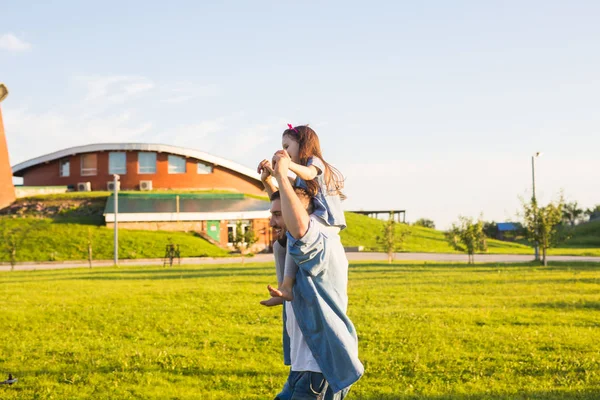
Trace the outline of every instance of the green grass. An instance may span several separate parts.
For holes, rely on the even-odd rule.
[[[578,225],[573,228],[572,237],[565,243],[564,247],[591,247],[600,248],[600,220],[595,221]]]
[[[0,217],[0,238],[4,232],[9,232],[16,228],[28,230],[15,235],[23,240],[17,250],[17,261],[48,261],[87,260],[88,236],[92,241],[93,258],[99,260],[113,258],[113,229],[100,226],[63,222],[46,218],[20,218]],[[228,252],[191,233],[159,231],[140,231],[123,229],[119,231],[119,257],[123,259],[150,258],[162,258],[165,254],[165,248],[169,241],[180,245],[181,257],[219,257],[228,256]],[[9,254],[4,249],[0,254],[0,261],[9,262]]]
[[[267,295],[265,285],[276,280],[272,264],[190,266],[167,269],[157,267],[113,268],[0,273],[0,374],[13,373],[19,380],[15,386],[0,386],[0,399],[272,399],[284,383],[288,370],[282,365],[280,308],[263,308],[257,303]],[[349,400],[436,399],[596,399],[600,397],[600,318],[600,264],[556,264],[546,268],[531,265],[385,264],[363,263],[351,265],[349,278],[350,314],[359,334],[360,357],[366,367],[366,375],[351,389]]]
[[[340,234],[344,245],[348,247],[364,246],[365,251],[383,251],[383,247],[377,243],[376,237],[381,234],[384,225],[384,221],[353,213],[345,213],[347,226]],[[402,251],[411,252],[442,253],[458,253],[449,246],[444,237],[444,232],[433,229],[415,226],[407,226],[410,232]],[[549,254],[554,255],[600,256],[600,223],[588,231],[582,230],[563,246],[555,249],[550,249]],[[524,244],[488,239],[487,242],[489,254],[533,254],[533,248]],[[583,245],[591,237],[589,232],[596,232],[597,236],[594,240],[598,240],[598,244],[594,246]]]

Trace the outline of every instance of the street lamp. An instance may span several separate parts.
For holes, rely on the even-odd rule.
[[[538,232],[537,221],[537,204],[535,192],[535,159],[542,156],[543,152],[537,152],[532,155],[532,203],[535,203],[534,223],[536,231],[536,236]],[[535,260],[539,262],[539,244],[536,237],[535,244]]]
[[[118,181],[119,183],[120,176],[116,174],[113,175],[114,189],[114,265],[118,267],[118,196],[119,186]]]

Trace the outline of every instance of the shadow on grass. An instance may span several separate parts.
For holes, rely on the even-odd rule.
[[[531,307],[536,308],[562,309],[569,310],[600,310],[600,301],[587,301],[569,302],[559,301],[557,302],[542,303],[532,304]]]
[[[525,391],[517,393],[503,394],[454,394],[432,395],[412,395],[392,394],[376,395],[378,394],[368,395],[352,395],[352,389],[347,398],[354,400],[449,400],[523,400],[527,399],[546,400],[596,400],[600,398],[600,389],[590,389],[578,392],[572,391]]]
[[[92,281],[96,280],[101,281],[113,280],[117,281],[134,280],[164,280],[187,279],[205,278],[246,276],[256,277],[265,276],[274,277],[275,273],[273,266],[257,267],[234,267],[224,266],[220,268],[187,269],[179,268],[167,267],[160,269],[135,269],[107,271],[100,268],[90,270],[85,272],[59,273],[54,273],[35,275],[28,275],[29,279],[6,280],[3,284],[20,283],[30,283],[44,281]],[[33,273],[36,271],[28,271],[28,273]]]

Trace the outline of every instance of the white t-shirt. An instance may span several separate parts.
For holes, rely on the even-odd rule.
[[[303,371],[322,372],[310,350],[297,323],[291,302],[285,301],[284,304],[286,308],[286,327],[290,340],[290,348],[291,370],[298,372]]]

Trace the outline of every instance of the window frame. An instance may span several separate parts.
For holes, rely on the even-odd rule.
[[[71,160],[68,158],[64,158],[59,160],[59,177],[70,177],[70,166]],[[65,174],[63,174],[63,166],[65,163],[68,167],[67,168],[67,173]]]
[[[111,175],[115,174],[122,175],[126,175],[127,173],[127,152],[118,151],[116,152],[109,152],[108,159],[108,173]],[[111,165],[111,157],[113,154],[116,155],[122,155],[124,159],[123,172],[111,170],[112,166]]]
[[[187,171],[187,161],[186,157],[172,154],[168,154],[168,174],[185,174]],[[172,165],[171,161],[172,159],[175,160],[175,159],[180,160],[183,162],[183,171],[179,170],[172,170],[172,167],[180,167],[176,165]]]
[[[97,176],[98,174],[98,157],[97,153],[88,153],[84,154],[80,154],[80,176]],[[84,159],[88,157],[94,157],[95,159],[95,167],[93,168],[84,168]]]
[[[157,172],[157,154],[156,152],[146,151],[139,151],[138,154],[138,158],[137,162],[138,166],[138,174],[141,175],[149,175],[156,174]],[[153,172],[142,171],[142,167],[140,157],[143,154],[153,154],[154,156],[154,165]]]

